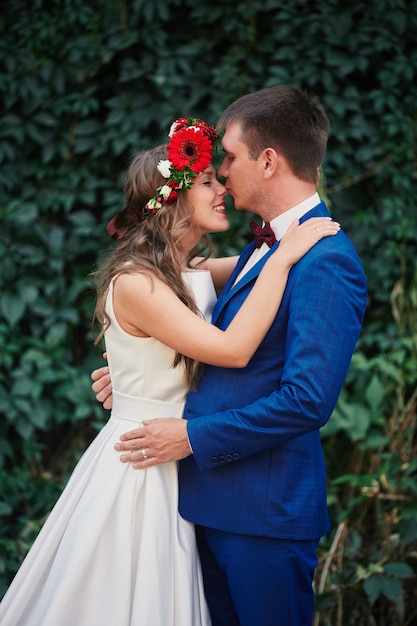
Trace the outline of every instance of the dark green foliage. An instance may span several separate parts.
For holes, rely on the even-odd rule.
[[[324,102],[333,126],[319,190],[360,251],[369,281],[369,303],[364,328],[337,409],[322,435],[329,473],[329,500],[333,531],[322,541],[317,579],[317,625],[411,625],[417,621],[417,459],[416,420],[417,380],[417,168],[417,0],[325,1],[145,0],[35,0],[31,3],[14,0],[0,14],[0,287],[0,595],[4,591],[76,461],[107,415],[96,403],[90,388],[89,372],[102,363],[99,349],[94,348],[90,326],[95,295],[87,276],[110,246],[104,224],[122,206],[122,179],[132,153],[164,139],[172,119],[186,113],[215,123],[222,109],[240,95],[279,82],[314,91]],[[231,213],[231,231],[213,237],[221,254],[240,252],[248,239],[249,215]]]

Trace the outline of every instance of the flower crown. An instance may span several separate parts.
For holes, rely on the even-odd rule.
[[[211,163],[213,152],[218,146],[219,136],[213,126],[208,125],[205,121],[187,117],[177,119],[172,123],[169,133],[170,140],[168,146],[167,159],[159,162],[157,167],[162,176],[167,179],[166,183],[158,188],[155,196],[147,202],[143,211],[144,215],[153,214],[162,207],[163,203],[172,203],[178,198],[178,190],[188,189],[192,186],[194,177],[205,170]]]
[[[178,197],[178,190],[190,188],[196,175],[204,171],[211,163],[213,152],[219,150],[220,136],[213,126],[208,125],[205,121],[188,117],[180,118],[172,123],[169,133],[170,140],[168,144],[168,158],[159,162],[157,167],[162,176],[167,179],[166,183],[157,189],[156,195],[148,201],[142,211],[143,219],[150,214],[154,214],[162,207],[163,203],[173,203]],[[108,222],[106,229],[112,239],[121,239],[135,223],[128,215],[128,209],[124,208]]]

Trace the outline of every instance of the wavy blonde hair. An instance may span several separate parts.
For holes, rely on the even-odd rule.
[[[181,273],[194,257],[205,251],[211,252],[211,243],[208,236],[204,236],[198,246],[192,250],[188,258],[182,253],[181,241],[192,225],[192,208],[188,200],[187,191],[180,191],[177,201],[165,204],[154,214],[144,215],[143,210],[148,200],[155,195],[156,189],[164,184],[165,180],[156,168],[160,160],[166,159],[167,145],[161,145],[138,154],[132,160],[126,175],[125,184],[126,211],[129,221],[129,229],[117,243],[116,247],[97,270],[92,274],[97,292],[97,301],[93,319],[100,324],[101,330],[95,341],[97,345],[103,337],[106,327],[110,322],[105,309],[107,293],[112,279],[120,273],[142,273],[152,278],[156,277],[169,286],[181,301],[195,314],[199,314],[192,292],[183,282]],[[181,363],[184,365],[186,381],[191,389],[195,387],[202,367],[192,359],[177,352],[173,362],[173,368]]]

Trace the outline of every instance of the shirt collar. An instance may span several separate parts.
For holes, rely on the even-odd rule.
[[[318,192],[291,208],[269,222],[278,242],[286,232],[293,221],[300,218],[309,211],[320,203],[320,198]]]

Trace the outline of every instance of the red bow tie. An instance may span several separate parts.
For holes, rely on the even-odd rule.
[[[249,225],[254,235],[254,239],[255,245],[258,248],[265,242],[270,249],[277,241],[269,222],[266,222],[264,226],[260,227],[255,221],[251,221]]]

